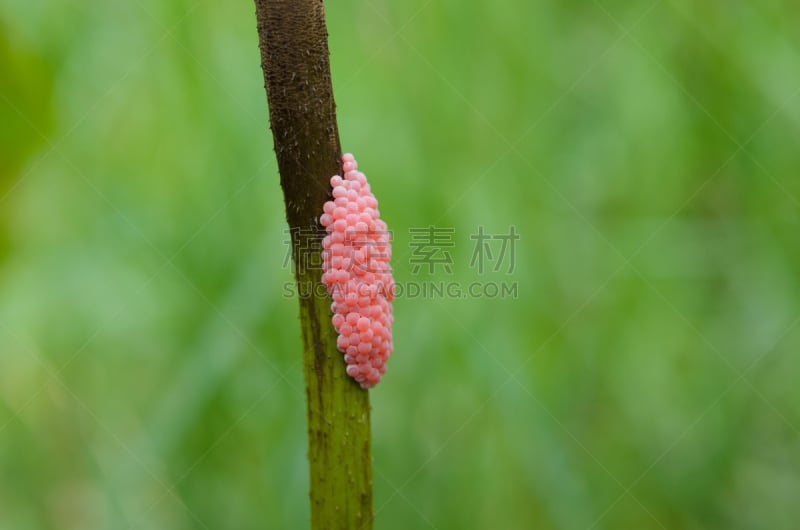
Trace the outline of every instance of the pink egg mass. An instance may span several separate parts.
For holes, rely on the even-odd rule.
[[[336,175],[330,178],[333,199],[324,204],[320,222],[327,232],[322,244],[323,270],[322,280],[332,298],[333,324],[338,334],[337,345],[347,365],[346,372],[364,388],[371,388],[377,384],[386,370],[386,363],[393,350],[391,330],[393,321],[392,304],[395,288],[390,266],[391,240],[386,224],[380,219],[377,200],[370,190],[365,175],[357,170],[357,163],[352,154],[342,156],[344,177]]]

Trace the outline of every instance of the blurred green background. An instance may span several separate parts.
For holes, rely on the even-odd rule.
[[[395,302],[395,353],[384,381],[372,392],[376,529],[795,529],[800,519],[800,273],[800,42],[797,3],[664,0],[654,2],[521,0],[502,3],[367,0],[327,3],[333,76],[342,142],[369,176],[395,240],[395,277],[402,284],[448,281],[516,284],[519,297],[402,297]],[[0,529],[73,529],[304,528],[308,526],[305,413],[296,300],[286,296],[284,215],[268,121],[252,3],[136,0],[103,2],[4,0],[0,13]],[[452,274],[440,266],[414,274],[410,227],[452,227]],[[479,225],[488,233],[520,233],[513,270],[477,272],[469,263]]]

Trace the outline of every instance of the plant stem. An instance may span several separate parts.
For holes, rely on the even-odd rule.
[[[310,265],[321,263],[319,242],[324,234],[317,220],[324,202],[330,198],[329,177],[341,173],[341,154],[331,80],[323,0],[255,0],[262,68],[267,92],[271,125],[289,227],[292,233],[293,255],[300,305],[309,442],[311,529],[371,530],[372,526],[372,466],[368,393],[346,375],[342,354],[336,349],[336,334],[331,322],[330,300],[321,281],[321,269]]]

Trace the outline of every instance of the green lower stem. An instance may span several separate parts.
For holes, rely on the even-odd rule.
[[[301,299],[301,317],[304,347],[304,370],[306,386],[311,489],[310,490],[312,529],[368,530],[372,528],[372,493],[369,393],[346,375],[342,354],[336,349],[336,334],[332,327],[329,300],[317,297]],[[311,275],[316,276],[319,271],[310,271]]]

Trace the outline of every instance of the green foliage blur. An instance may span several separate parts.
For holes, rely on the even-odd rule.
[[[343,147],[356,155],[381,203],[382,216],[394,231],[394,273],[400,285],[516,285],[517,297],[406,294],[395,301],[395,351],[383,382],[372,392],[376,529],[796,529],[800,518],[800,178],[800,40],[797,2],[678,1],[367,1],[327,2],[333,77]],[[4,0],[0,10],[0,530],[308,528],[305,412],[297,302],[285,292],[291,284],[282,202],[269,128],[252,3],[137,0],[104,2]],[[473,259],[479,227],[489,234],[519,233],[513,262],[479,272]],[[450,236],[423,250],[411,229],[432,227]],[[415,267],[425,255],[450,258],[448,263]]]

